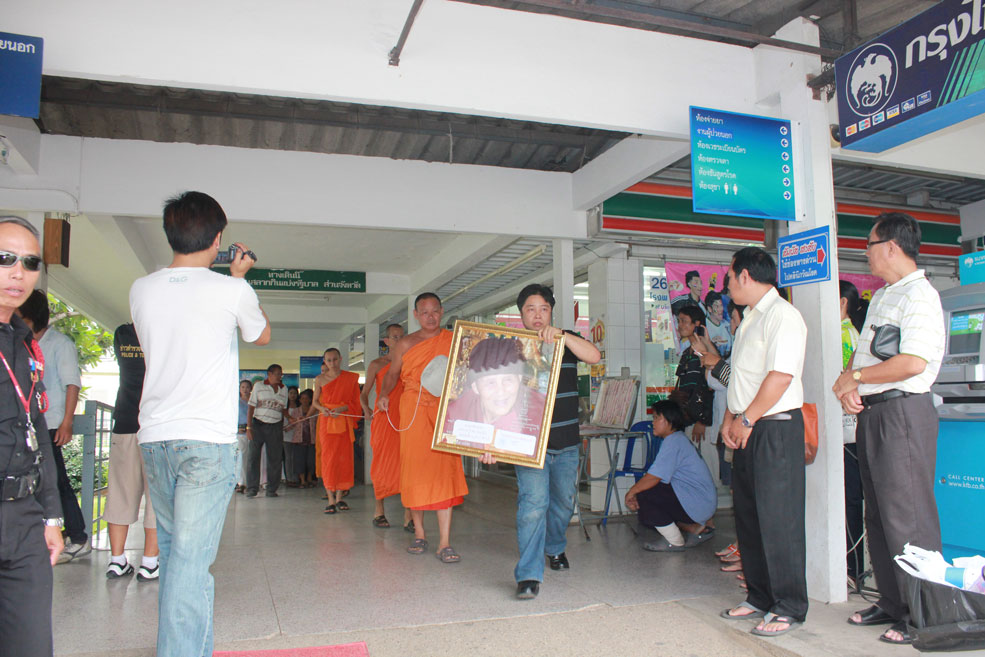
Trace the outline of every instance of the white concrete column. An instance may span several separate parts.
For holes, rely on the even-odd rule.
[[[604,328],[604,339],[600,347],[607,376],[613,377],[620,376],[623,368],[628,368],[630,375],[641,376],[643,335],[642,320],[642,262],[636,259],[612,257],[599,260],[589,266],[590,326],[595,327],[600,320]],[[595,440],[590,442],[591,452],[592,476],[602,476],[608,469],[608,460],[603,442]],[[603,510],[605,502],[605,482],[597,482],[592,484],[591,503],[593,510]],[[617,481],[617,488],[613,494],[622,496],[631,484],[628,477],[623,481]],[[642,395],[637,404],[635,421],[641,419],[644,413]],[[638,449],[639,463],[643,462],[643,451]],[[617,507],[613,496],[609,511]]]
[[[348,336],[338,342],[337,348],[339,349],[341,357],[341,368],[344,370],[349,370],[350,349]]]
[[[376,323],[366,323],[365,330],[364,364],[367,371],[371,362],[379,357],[380,324]],[[370,472],[373,455],[371,447],[371,421],[365,421],[364,426],[363,454],[364,458],[364,480],[368,485],[371,481]],[[364,385],[370,388],[369,404],[371,408],[374,406],[376,394],[374,388],[375,382],[366,378]]]
[[[792,287],[793,303],[801,313],[808,327],[807,353],[803,374],[805,401],[817,403],[819,418],[819,448],[816,461],[806,469],[806,524],[808,593],[814,599],[826,602],[842,602],[848,598],[845,584],[846,562],[844,486],[841,406],[830,391],[842,367],[837,248],[831,248],[831,281]],[[803,219],[780,227],[781,235],[827,226],[831,227],[831,245],[836,245],[836,228],[828,117],[823,102],[813,99],[811,90],[805,84],[808,75],[821,73],[820,58],[760,46],[756,50],[757,78],[760,82],[759,96],[765,101],[779,98],[779,115],[792,121],[798,215]],[[776,34],[777,38],[818,45],[818,27],[804,19],[795,19]]]
[[[417,295],[409,295],[407,305],[407,328],[406,333],[408,334],[418,330],[420,327],[414,316],[414,303]]]
[[[563,329],[574,329],[574,277],[573,254],[573,241],[569,239],[554,239],[552,243],[553,247],[553,289],[555,300],[555,306],[553,312],[553,324]]]

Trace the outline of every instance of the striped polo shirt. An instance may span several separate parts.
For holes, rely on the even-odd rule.
[[[855,353],[853,364],[854,369],[875,365],[882,362],[869,351],[876,326],[891,325],[900,327],[900,353],[916,356],[928,362],[923,372],[901,381],[878,384],[859,384],[859,395],[871,395],[894,389],[921,394],[929,391],[938,374],[945,348],[946,338],[943,313],[939,294],[925,277],[924,270],[918,269],[895,283],[881,288],[873,295]]]
[[[548,449],[558,450],[577,445],[580,440],[578,413],[578,395],[577,364],[580,360],[565,346],[557,387],[548,444]],[[564,332],[573,335],[578,335],[570,331]]]

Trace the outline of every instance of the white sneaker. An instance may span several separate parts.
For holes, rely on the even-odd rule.
[[[133,566],[126,561],[122,565],[112,561],[107,566],[106,577],[110,579],[114,579],[124,577],[133,574],[134,570]]]
[[[65,543],[64,550],[59,556],[57,563],[59,564],[68,562],[80,557],[87,555],[92,552],[91,542],[87,539],[84,543],[75,543],[70,540]]]
[[[137,580],[142,582],[151,581],[159,580],[159,565],[151,569],[141,564],[137,574]]]

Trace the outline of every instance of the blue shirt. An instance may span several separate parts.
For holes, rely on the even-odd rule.
[[[42,336],[39,342],[45,362],[44,383],[49,403],[45,416],[49,430],[56,430],[63,421],[66,411],[66,393],[68,385],[73,385],[81,389],[81,374],[78,362],[78,353],[74,342],[69,337],[53,328],[49,327]]]
[[[682,507],[691,519],[702,524],[712,517],[717,507],[717,494],[711,473],[694,445],[683,432],[677,431],[664,438],[659,452],[647,473],[671,485]]]
[[[247,426],[248,410],[249,406],[247,401],[245,401],[241,398],[239,398],[239,402],[238,423],[239,426]]]

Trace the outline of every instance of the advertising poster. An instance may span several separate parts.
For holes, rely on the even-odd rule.
[[[731,352],[731,339],[727,309],[730,298],[722,292],[726,285],[727,265],[701,265],[667,262],[665,265],[668,291],[676,342],[676,316],[682,307],[697,306],[704,312],[709,335],[724,358]],[[682,352],[688,345],[678,343],[678,353]]]
[[[868,274],[851,274],[843,272],[839,274],[839,279],[853,283],[858,290],[861,298],[863,298],[867,301],[871,301],[874,292],[884,286],[885,282],[880,278],[876,276]]]

